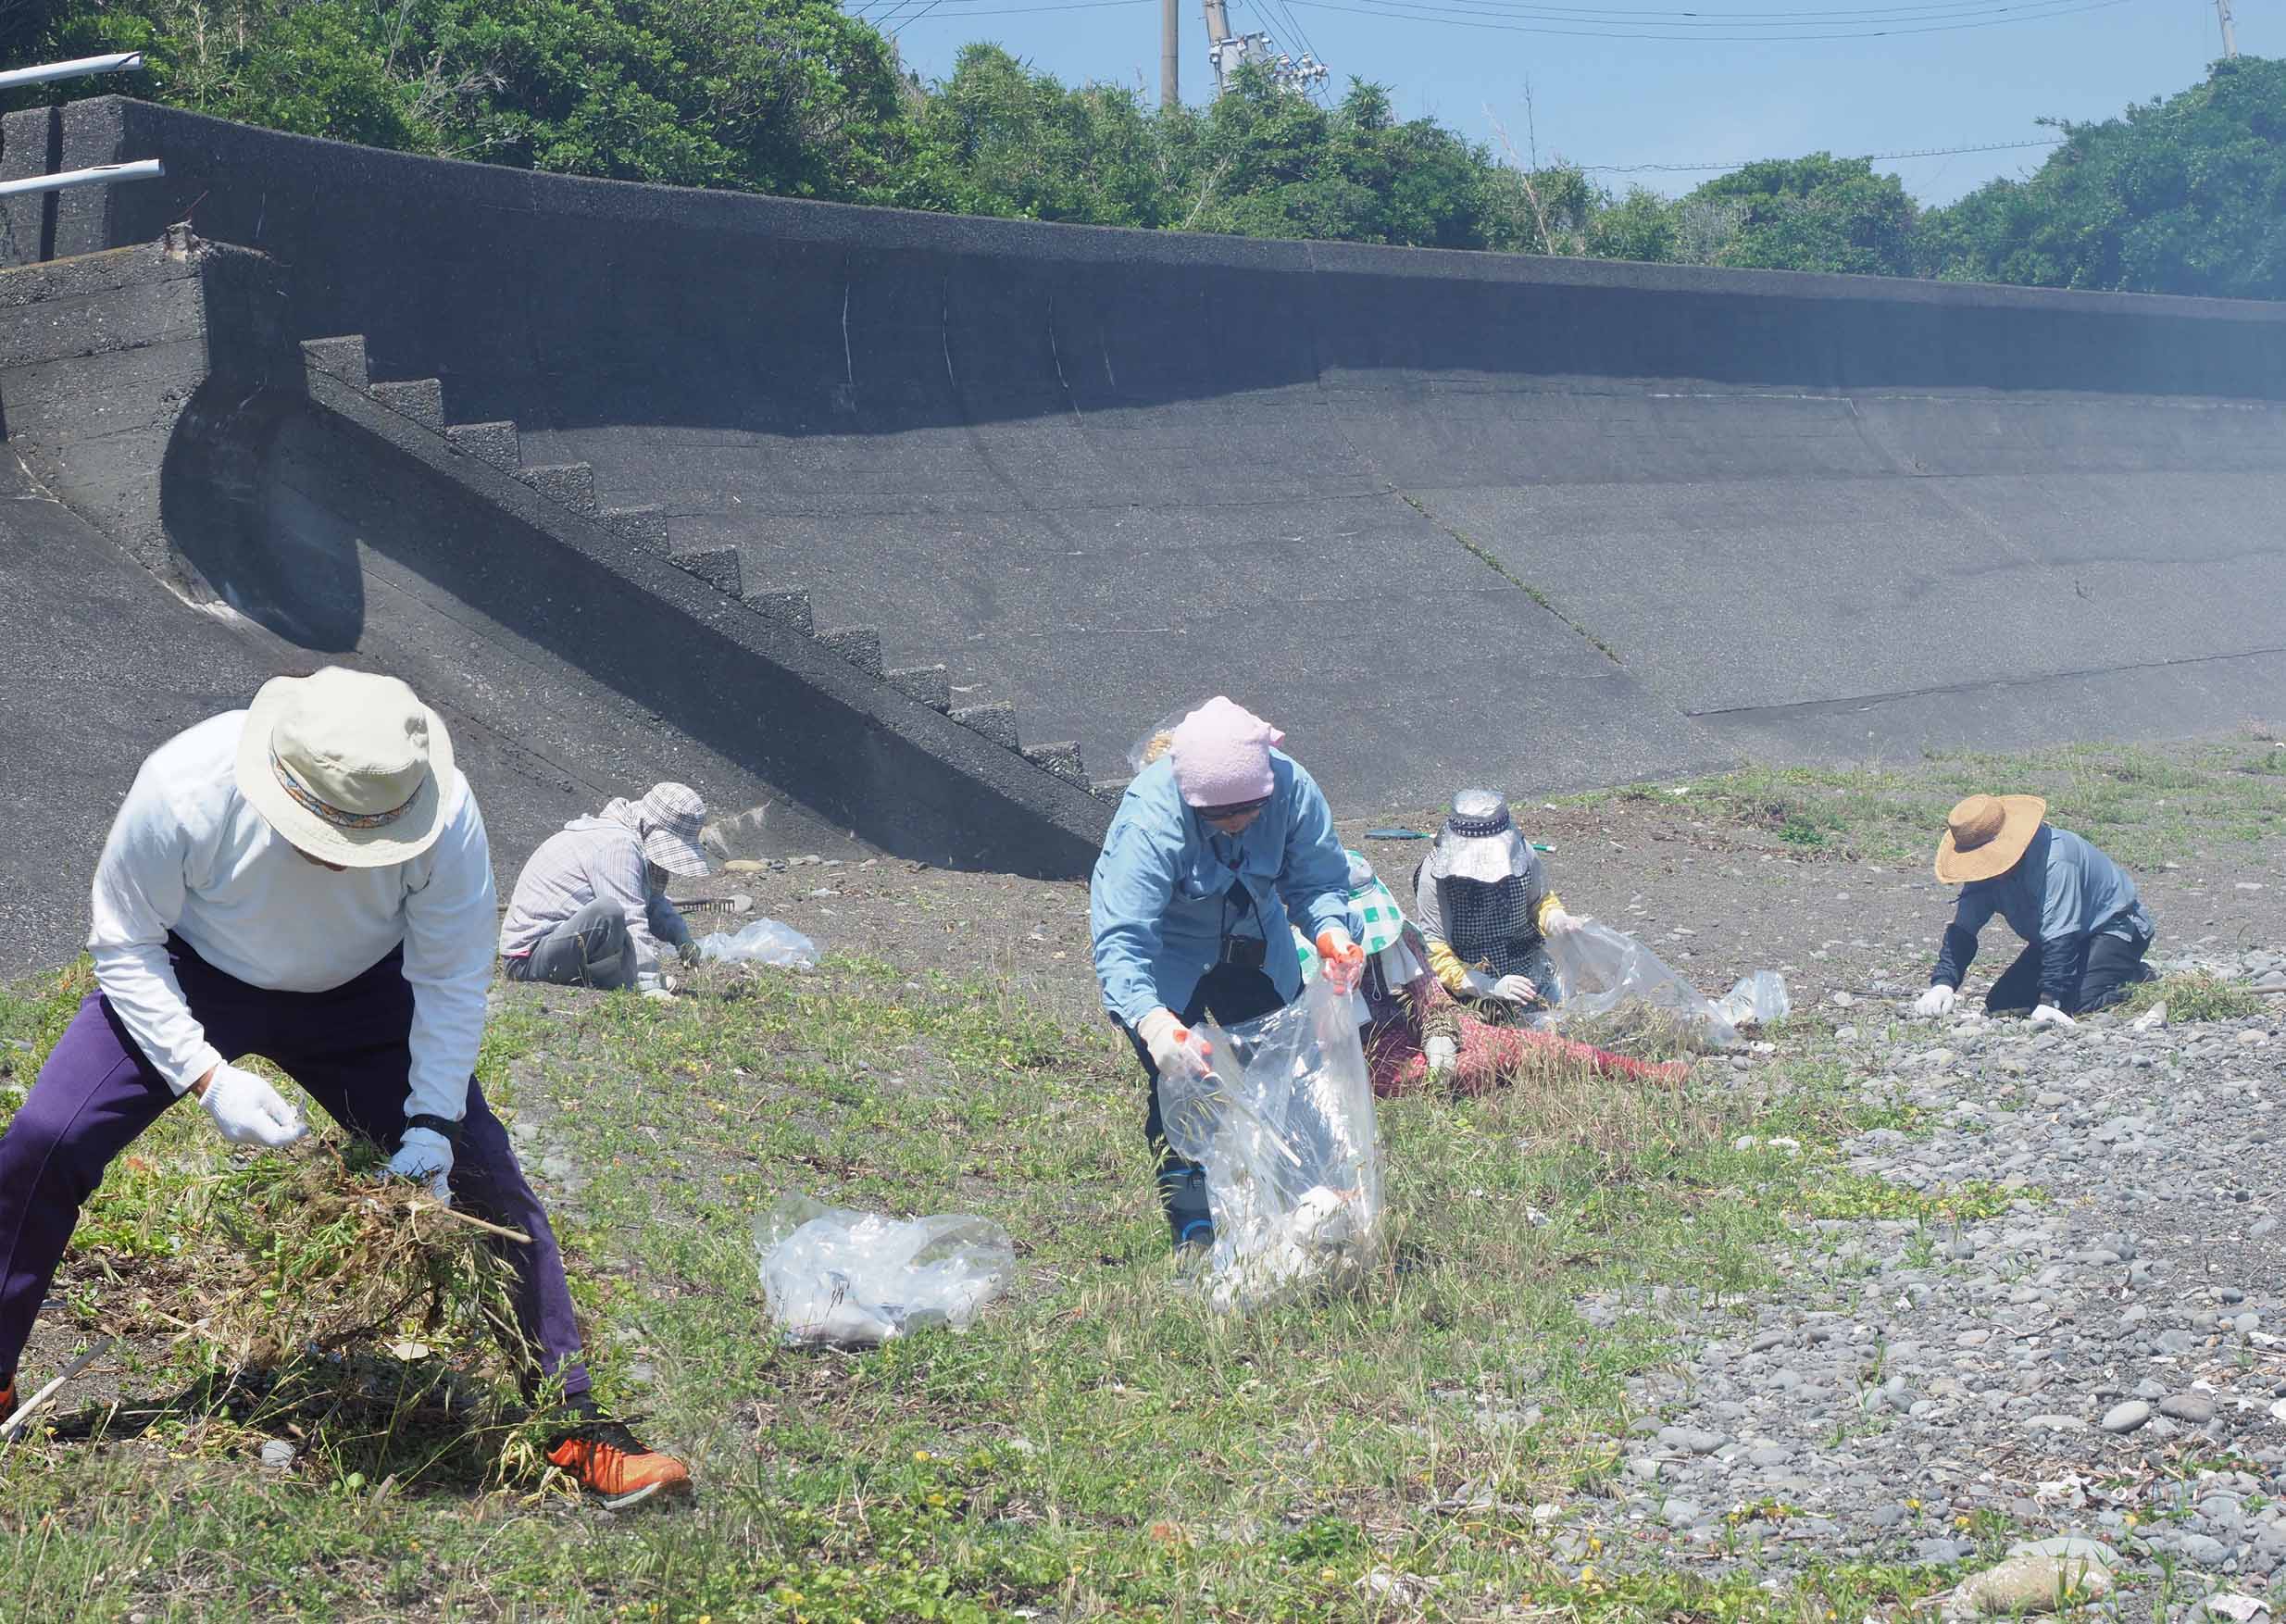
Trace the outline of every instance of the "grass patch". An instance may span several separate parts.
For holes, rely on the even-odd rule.
[[[1964,1193],[1881,1196],[1836,1172],[1846,1138],[1912,1116],[1825,1055],[1742,1076],[1721,1063],[1683,1087],[1638,1086],[1550,1065],[1485,1099],[1405,1098],[1382,1107],[1393,1246],[1368,1291],[1226,1323],[1175,1284],[1143,1159],[1141,1089],[1130,1056],[1101,1024],[1068,1027],[1006,990],[843,959],[812,975],[705,973],[679,1004],[507,986],[485,1040],[484,1083],[501,1112],[585,1185],[553,1203],[604,1396],[694,1460],[705,1493],[688,1512],[620,1519],[539,1493],[536,1477],[442,1457],[433,1408],[364,1368],[359,1407],[283,1372],[252,1398],[217,1393],[209,1362],[135,1316],[189,1312],[182,1271],[217,1241],[216,1197],[286,1188],[292,1162],[234,1160],[194,1110],[170,1110],[96,1193],[59,1284],[79,1330],[138,1330],[117,1401],[67,1400],[55,1431],[0,1455],[0,1611],[9,1616],[424,1616],[756,1619],[989,1618],[1028,1609],[1066,1618],[1494,1617],[1512,1605],[1580,1618],[1855,1619],[1901,1608],[1942,1582],[1926,1569],[1811,1568],[1787,1591],[1693,1576],[1640,1530],[1592,1561],[1567,1560],[1529,1508],[1550,1502],[1610,1519],[1632,1379],[1673,1360],[1679,1345],[1653,1290],[1690,1304],[1736,1302],[1777,1285],[1801,1215],[1848,1198],[1886,1217],[1967,1213]],[[965,1336],[929,1332],[854,1358],[782,1350],[767,1326],[748,1226],[781,1192],[900,1212],[976,1211],[1006,1226],[1019,1246],[1018,1285]],[[0,999],[8,1086],[25,1082],[85,982],[67,976]],[[325,1277],[344,1255],[315,1216],[272,1260],[271,1290]],[[261,1442],[284,1436],[302,1453],[283,1473],[254,1464]],[[1746,1133],[1790,1137],[1793,1155],[1733,1148]],[[476,1440],[495,1456],[515,1439],[505,1426]],[[391,1334],[428,1323],[407,1304]]]
[[[2286,832],[2286,748],[2267,743],[2251,753],[2242,739],[2167,746],[2069,745],[2017,754],[1939,753],[1912,764],[1849,768],[1752,767],[1693,781],[1680,798],[1671,784],[1638,785],[1577,798],[1577,805],[1615,797],[1678,806],[1754,829],[1799,852],[1888,861],[1929,861],[1950,806],[1973,793],[2031,793],[2047,798],[2051,821],[2082,834],[2130,868],[2185,859],[2212,843],[2254,843]]]
[[[2265,997],[2245,983],[2218,977],[2204,970],[2173,973],[2132,986],[2117,1008],[2121,1017],[2133,1018],[2164,1003],[2168,1019],[2179,1022],[2239,1020],[2263,1013],[2267,1006]]]

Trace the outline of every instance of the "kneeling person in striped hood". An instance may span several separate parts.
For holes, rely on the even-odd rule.
[[[1455,795],[1446,822],[1415,877],[1415,918],[1426,942],[1430,967],[1446,992],[1483,1018],[1496,1020],[1547,1003],[1553,994],[1554,969],[1545,946],[1545,935],[1570,929],[1575,921],[1547,885],[1544,863],[1518,831],[1505,797],[1486,790],[1465,790]]]

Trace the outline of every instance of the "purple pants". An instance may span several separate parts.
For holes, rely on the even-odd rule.
[[[12,1373],[80,1214],[108,1164],[177,1100],[100,993],[87,996],[0,1140],[0,1379]],[[168,948],[188,1006],[216,1048],[231,1058],[259,1053],[288,1072],[340,1125],[393,1149],[405,1127],[413,999],[398,950],[340,988],[311,994],[254,988],[213,968],[172,937]],[[532,1236],[531,1245],[497,1243],[516,1271],[516,1312],[526,1338],[542,1355],[542,1375],[561,1374],[567,1397],[589,1390],[568,1280],[543,1208],[523,1176],[505,1130],[472,1079],[450,1184],[456,1208]]]

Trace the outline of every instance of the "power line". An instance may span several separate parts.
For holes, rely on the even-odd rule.
[[[2063,145],[2065,137],[2018,142],[1857,155],[1838,161],[1884,161]],[[1788,160],[1755,159],[1721,162],[1679,164],[1662,163],[1574,165],[1555,166],[1596,173],[1695,172],[1740,169],[1759,163]]]
[[[1781,34],[1652,33],[1542,27],[1520,22],[1488,19],[1477,15],[1454,16],[1434,14],[1438,8],[1395,9],[1409,0],[1380,0],[1374,6],[1343,5],[1329,0],[1287,0],[1295,6],[1405,21],[1552,36],[1620,40],[1777,44],[1820,41],[1868,40],[1927,33],[1964,31],[2103,10],[2128,4],[2130,0],[2096,0],[2084,4],[2057,0],[2053,9],[1980,20],[1907,27],[1877,26],[1857,31]]]
[[[1769,12],[1720,12],[1550,6],[1531,0],[1438,0],[1425,6],[1420,0],[1378,0],[1399,7],[1484,12],[1535,20],[1592,22],[1617,27],[1780,27],[1801,26],[1870,27],[1892,23],[1942,21],[2046,10],[2067,0],[1905,0],[1899,4],[1855,9],[1824,9]]]

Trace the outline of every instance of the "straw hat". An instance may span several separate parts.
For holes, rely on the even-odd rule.
[[[2008,871],[2022,858],[2043,820],[2047,803],[2041,797],[2019,794],[1998,796],[1976,793],[1958,802],[1947,816],[1947,831],[1941,839],[1934,863],[1936,877],[1945,884],[1960,884],[1992,879]]]
[[[452,743],[442,719],[396,678],[329,667],[305,678],[280,677],[265,684],[250,706],[238,747],[235,774],[239,793],[281,835],[306,855],[344,868],[379,868],[409,860],[432,845],[443,827],[442,785],[450,784],[455,768]]]

